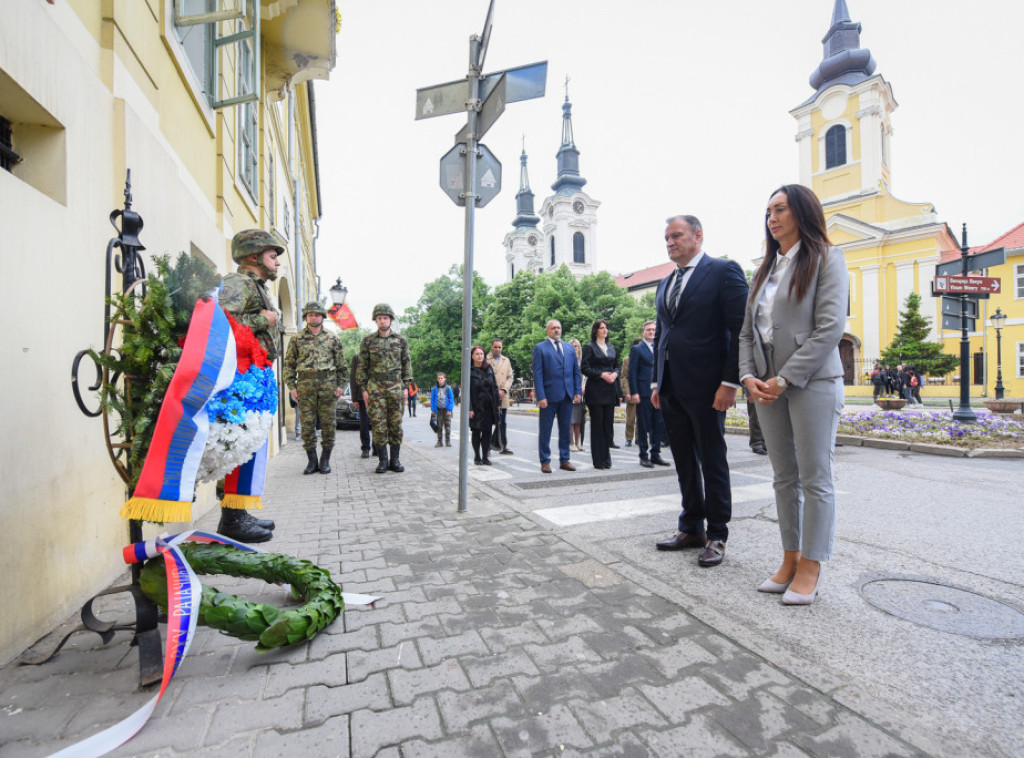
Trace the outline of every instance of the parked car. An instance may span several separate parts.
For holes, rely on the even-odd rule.
[[[350,386],[346,385],[343,390],[342,397],[338,400],[336,408],[336,429],[358,429],[360,425],[359,416],[359,405],[352,400]]]

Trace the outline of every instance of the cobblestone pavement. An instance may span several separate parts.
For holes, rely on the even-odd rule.
[[[310,643],[261,655],[248,643],[200,627],[190,653],[147,726],[112,755],[398,756],[907,756],[941,752],[926,737],[862,715],[768,661],[691,614],[685,606],[647,587],[640,572],[620,573],[513,508],[486,485],[470,483],[471,512],[455,514],[457,482],[451,471],[432,466],[427,449],[404,446],[405,474],[374,474],[375,459],[363,460],[342,444],[336,449],[332,475],[302,476],[305,457],[294,443],[269,463],[265,516],[277,520],[276,540],[261,547],[307,558],[330,570],[346,591],[381,595],[375,608],[352,608]],[[78,634],[53,662],[39,667],[9,665],[0,670],[0,757],[47,755],[122,719],[155,694],[137,690],[137,662],[127,632],[121,632],[105,647],[95,635]],[[284,605],[285,589],[216,576],[215,586]],[[197,526],[212,530],[219,514],[208,513]],[[53,647],[55,634],[36,647]]]

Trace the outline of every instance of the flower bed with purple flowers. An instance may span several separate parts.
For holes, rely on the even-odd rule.
[[[977,422],[973,424],[964,424],[952,419],[951,413],[945,411],[927,412],[875,411],[843,412],[838,429],[839,434],[951,445],[963,448],[1024,448],[1024,419],[1019,416],[1008,417],[996,414],[979,413]],[[747,415],[744,409],[734,408],[727,411],[726,426],[746,428],[747,424]]]
[[[1024,447],[1024,418],[1008,418],[993,414],[979,413],[977,423],[965,424],[953,419],[949,412],[924,412],[906,413],[895,411],[868,411],[844,414],[840,419],[839,432],[845,434],[954,445],[960,447],[986,447],[1015,448]]]

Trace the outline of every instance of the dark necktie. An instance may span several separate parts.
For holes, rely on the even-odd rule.
[[[676,274],[675,279],[670,292],[667,304],[671,315],[675,315],[678,301],[682,286],[682,282],[686,272],[693,267],[687,266],[688,267],[678,268]]]

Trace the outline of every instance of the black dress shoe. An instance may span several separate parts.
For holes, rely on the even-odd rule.
[[[654,464],[648,459],[640,459],[640,466],[647,468],[654,468]]]
[[[620,447],[619,445],[613,442],[612,441],[609,445],[609,447],[615,449],[619,449]]]
[[[673,537],[656,543],[657,550],[678,550],[688,548],[703,548],[707,543],[707,539],[705,534],[691,534],[680,532]]]
[[[654,465],[663,466],[669,466],[670,464],[658,455],[651,456],[651,461]]]
[[[766,448],[762,445],[758,446],[751,447],[751,451],[756,454],[761,455],[767,455]]]
[[[698,556],[698,564],[703,567],[712,567],[721,564],[723,560],[726,547],[725,542],[718,540],[710,540]]]

